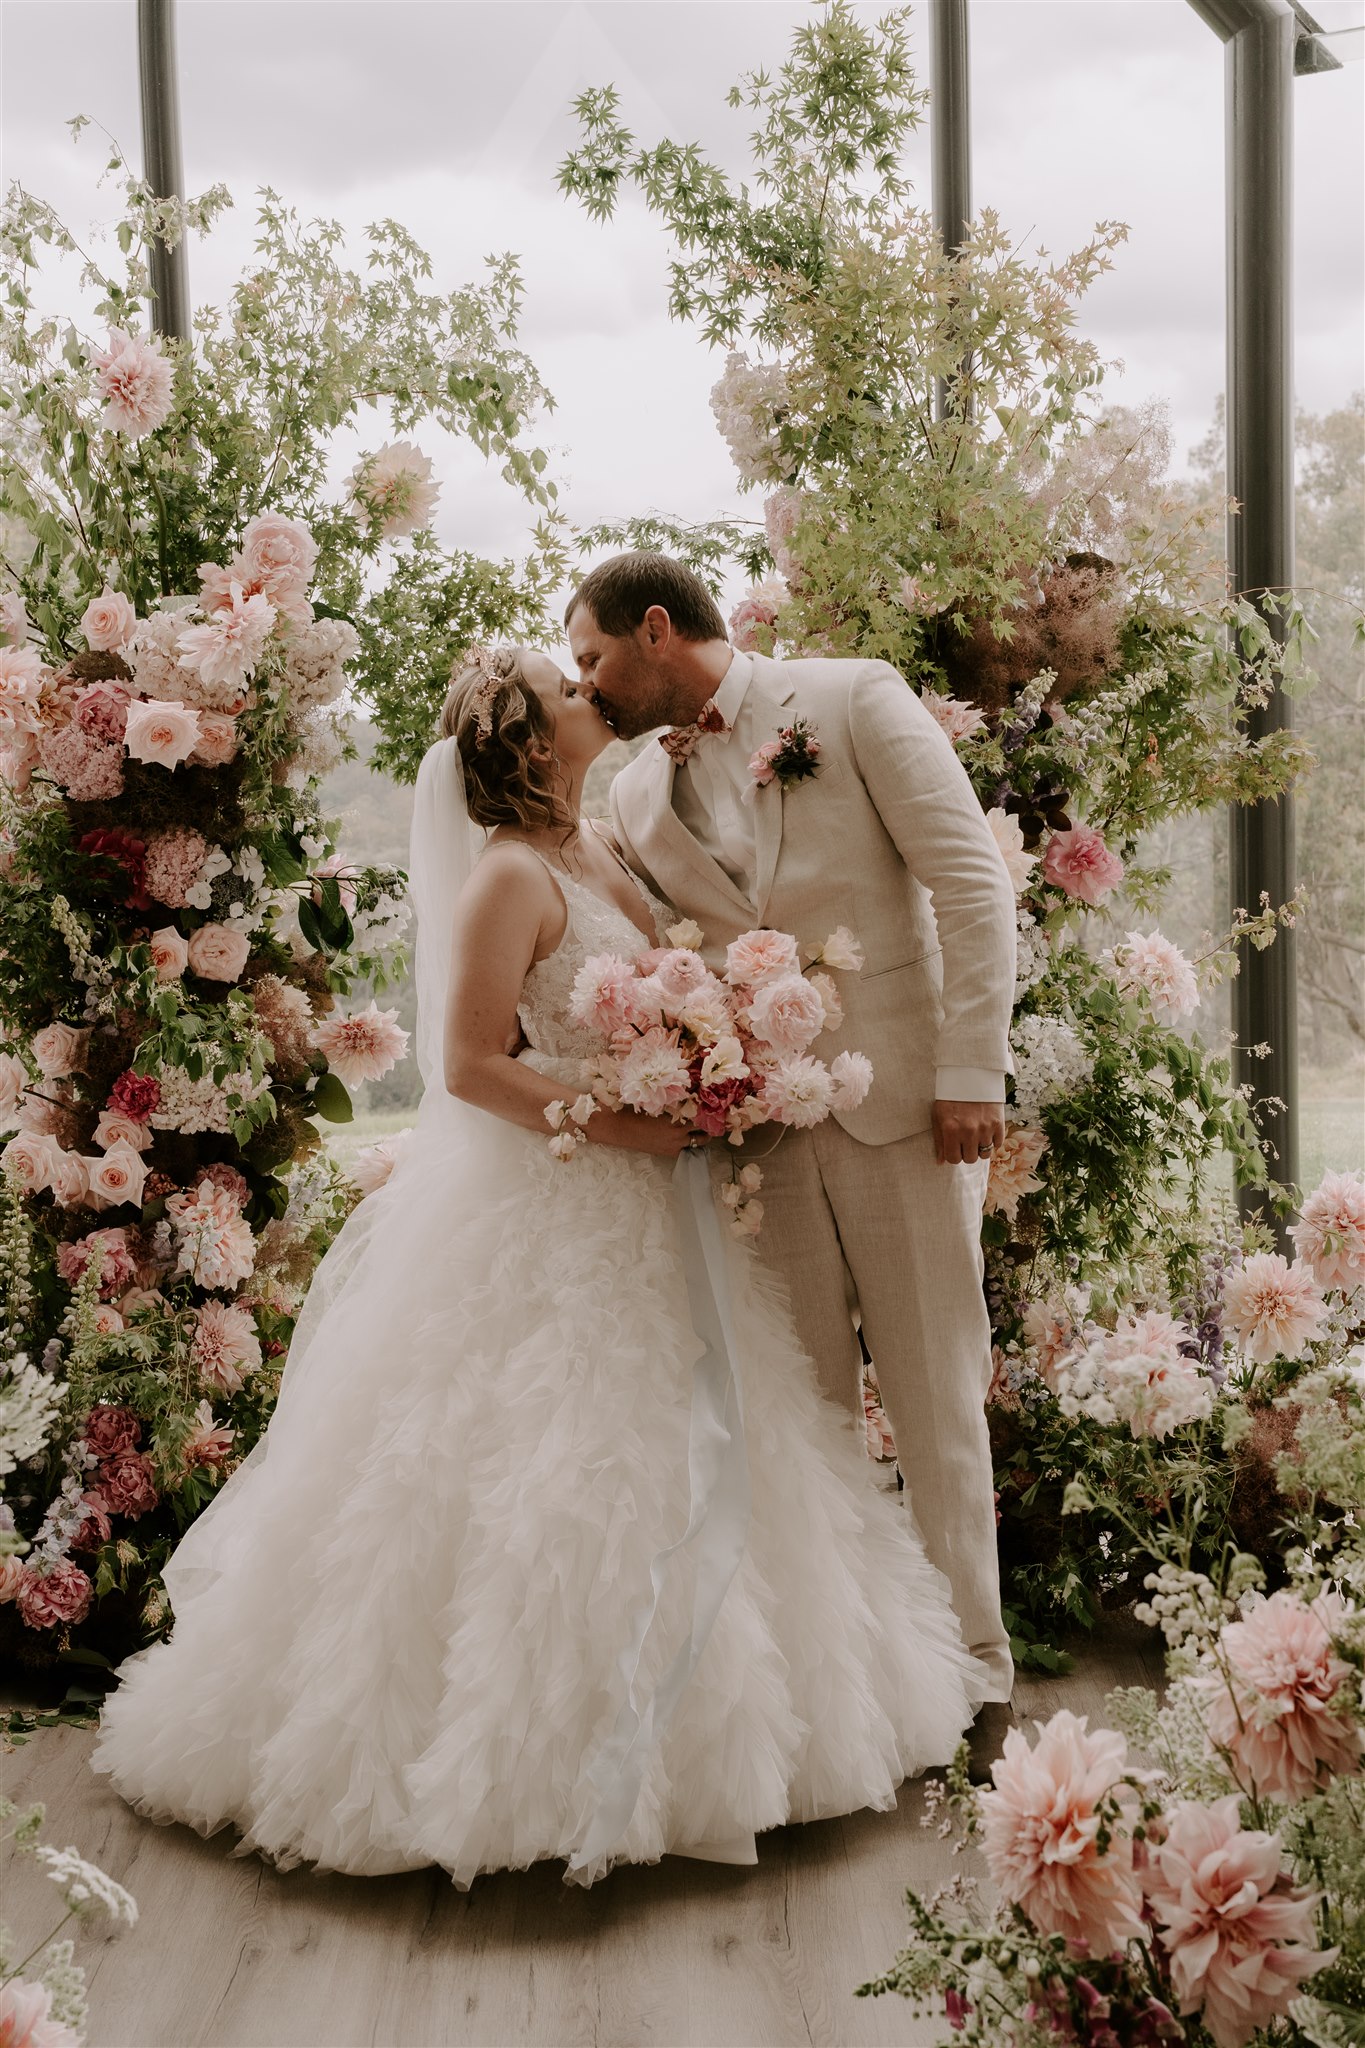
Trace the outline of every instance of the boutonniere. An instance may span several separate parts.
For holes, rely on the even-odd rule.
[[[763,787],[776,778],[785,789],[817,773],[821,748],[814,726],[804,718],[799,718],[757,749],[748,763],[752,789]]]

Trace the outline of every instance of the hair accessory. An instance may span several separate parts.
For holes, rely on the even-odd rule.
[[[467,650],[462,661],[462,667],[475,669],[482,679],[470,699],[476,718],[477,735],[480,742],[485,741],[491,736],[493,706],[506,678],[499,666],[500,652],[476,644]]]

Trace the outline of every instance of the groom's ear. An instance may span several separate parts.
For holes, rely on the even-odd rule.
[[[645,612],[638,631],[642,644],[654,651],[664,651],[673,636],[671,617],[662,605],[652,605]]]

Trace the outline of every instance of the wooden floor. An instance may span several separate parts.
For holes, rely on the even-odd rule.
[[[21,1805],[46,1802],[45,1841],[73,1845],[133,1891],[141,1911],[137,1928],[117,1938],[94,1933],[77,1938],[89,1985],[91,2048],[531,2048],[852,2048],[863,2043],[913,2048],[943,2037],[899,1998],[855,1999],[852,1989],[888,1965],[904,1937],[903,1889],[929,1892],[961,1866],[931,1830],[920,1828],[921,1789],[903,1787],[898,1810],[778,1830],[759,1838],[759,1866],[742,1869],[667,1857],[659,1866],[620,1869],[587,1892],[563,1883],[558,1865],[482,1878],[460,1894],[440,1869],[367,1880],[274,1870],[254,1858],[231,1858],[231,1829],[206,1842],[190,1829],[142,1822],[86,1764],[94,1731],[46,1727],[2,1757],[4,1793]],[[1086,1647],[1070,1677],[1018,1680],[1014,1702],[1020,1718],[1045,1717],[1061,1704],[1096,1718],[1111,1686],[1160,1682],[1159,1638],[1126,1620]],[[56,1892],[26,1857],[0,1870],[3,1904],[21,1958],[55,1921]]]

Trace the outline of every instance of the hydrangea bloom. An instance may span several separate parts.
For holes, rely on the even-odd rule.
[[[710,407],[742,478],[748,482],[783,482],[786,472],[777,441],[777,428],[789,405],[786,373],[781,365],[752,365],[743,353],[730,352],[724,372],[710,392]]]

